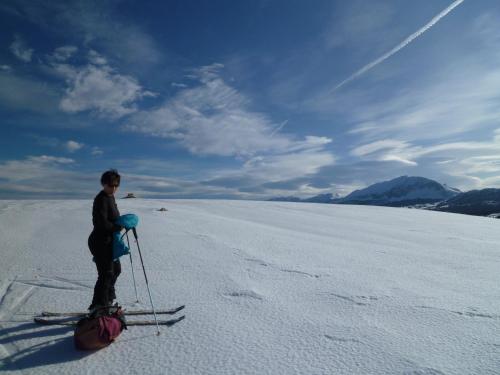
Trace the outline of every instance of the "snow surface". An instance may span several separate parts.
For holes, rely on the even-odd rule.
[[[153,297],[157,307],[171,307],[186,303],[185,320],[155,336],[156,327],[130,327],[110,347],[91,353],[75,351],[70,327],[38,326],[31,322],[33,315],[42,310],[84,310],[90,302],[96,274],[86,243],[91,229],[91,201],[0,201],[1,262],[0,267],[0,372],[7,374],[419,374],[500,374],[500,222],[496,219],[398,208],[276,202],[178,200],[118,200],[121,213],[137,213],[140,218],[138,233]],[[149,303],[137,253],[133,253],[141,301],[136,305],[129,260],[122,259],[123,272],[117,283],[118,300],[128,308],[148,307]]]

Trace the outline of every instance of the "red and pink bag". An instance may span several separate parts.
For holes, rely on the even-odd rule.
[[[74,339],[75,347],[80,350],[95,350],[103,348],[112,343],[121,333],[127,327],[122,309],[118,307],[110,311],[104,311],[94,315],[80,319],[74,332]]]

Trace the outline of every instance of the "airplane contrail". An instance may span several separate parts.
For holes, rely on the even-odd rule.
[[[402,42],[388,52],[372,62],[366,65],[346,79],[337,85],[332,91],[333,92],[337,90],[346,84],[355,79],[369,70],[373,68],[387,59],[405,47],[409,44],[415,39],[419,37],[438,22],[455,8],[461,4],[464,0],[456,0],[450,5],[433,18],[425,25],[417,31],[409,36]]]

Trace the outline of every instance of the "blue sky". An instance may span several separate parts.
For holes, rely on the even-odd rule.
[[[120,193],[133,192],[143,197],[263,199],[290,195],[305,197],[327,193],[343,195],[375,182],[404,175],[424,176],[463,190],[500,186],[500,4],[497,0],[355,1],[149,1],[6,1],[0,3],[0,129],[0,198],[90,198],[100,189],[99,177],[107,168],[117,168],[123,177]]]

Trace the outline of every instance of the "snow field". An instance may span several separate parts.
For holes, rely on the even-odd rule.
[[[0,234],[2,238],[2,262],[0,266],[0,370],[5,373],[130,374],[477,374],[498,374],[500,351],[500,306],[499,269],[500,261],[498,221],[494,219],[398,208],[276,202],[117,199],[121,214],[136,213],[140,219],[138,234],[154,302],[158,308],[186,304],[186,320],[170,328],[162,328],[162,335],[155,337],[155,327],[132,327],[108,348],[94,353],[80,353],[73,349],[72,330],[65,327],[40,327],[31,322],[33,315],[42,310],[84,310],[90,302],[96,274],[86,243],[91,229],[91,201],[0,201]],[[141,302],[136,304],[129,259],[122,257],[122,273],[117,284],[118,300],[127,308],[147,308],[149,303],[139,258],[136,251],[132,257]],[[166,206],[166,213],[156,210]]]

